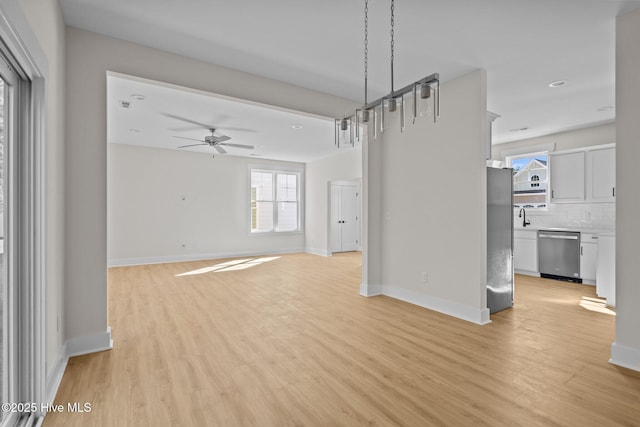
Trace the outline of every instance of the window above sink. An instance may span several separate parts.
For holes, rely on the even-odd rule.
[[[548,152],[538,152],[506,157],[507,166],[513,168],[514,172],[513,177],[513,202],[514,208],[519,209],[521,208],[546,211],[549,205],[548,188]]]

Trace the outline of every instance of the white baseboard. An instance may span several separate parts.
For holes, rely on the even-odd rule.
[[[529,271],[521,270],[514,270],[514,273],[517,274],[526,275],[536,277],[540,277],[540,273],[538,272]]]
[[[79,337],[67,340],[65,343],[67,357],[77,356],[112,349],[113,347],[113,341],[111,335],[111,327],[109,326],[105,332],[97,334]]]
[[[169,263],[218,259],[229,258],[262,256],[266,255],[295,253],[306,252],[304,247],[298,248],[289,248],[255,252],[257,251],[222,252],[217,253],[195,254],[176,255],[153,257],[134,258],[112,259],[108,259],[108,267],[130,266]]]
[[[361,283],[360,288],[360,295],[367,297],[378,296],[376,295],[381,295],[383,294],[382,289],[382,285],[371,284]]]
[[[52,403],[54,400],[56,395],[66,368],[69,358],[67,354],[67,346],[65,342],[59,352],[53,367],[50,372],[46,380],[45,403]]]
[[[416,293],[400,287],[396,287],[384,286],[382,294],[435,311],[477,324],[482,325],[491,323],[490,316],[490,310],[486,308],[481,309],[456,303],[432,296]]]
[[[75,338],[65,341],[46,380],[45,397],[45,403],[53,403],[64,374],[69,358],[75,356],[113,349],[113,341],[111,337],[111,327],[107,327],[106,331],[102,333]]]
[[[319,249],[315,248],[307,248],[306,247],[305,252],[316,255],[327,257],[332,256],[332,252],[328,250]]]
[[[640,371],[640,349],[627,347],[613,342],[611,346],[611,357],[609,361],[611,363],[619,366],[637,371]]]

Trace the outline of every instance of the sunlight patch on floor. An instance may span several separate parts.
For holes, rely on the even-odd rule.
[[[609,307],[606,306],[606,300],[601,298],[585,297],[583,296],[579,304],[582,307],[588,310],[615,316],[615,311]]]
[[[233,260],[221,263],[215,265],[194,270],[176,275],[176,277],[205,274],[212,272],[216,272],[235,271],[247,269],[268,262],[281,258],[279,257],[271,257],[253,258]]]

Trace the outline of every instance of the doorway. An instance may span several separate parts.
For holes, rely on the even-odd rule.
[[[330,249],[331,253],[342,252],[356,251],[361,249],[361,230],[360,212],[361,208],[360,185],[359,181],[334,181],[330,183],[330,204],[329,227]]]

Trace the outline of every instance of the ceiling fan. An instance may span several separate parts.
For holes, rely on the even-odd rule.
[[[210,128],[211,135],[205,136],[203,140],[178,136],[174,136],[174,138],[186,139],[200,142],[197,144],[191,144],[177,147],[180,148],[184,148],[203,145],[208,145],[215,149],[218,153],[222,154],[226,154],[227,152],[222,146],[254,150],[254,146],[249,145],[228,143],[224,142],[232,139],[226,135],[215,136],[216,129]]]
[[[218,126],[229,117],[222,115],[219,117],[219,121],[216,121],[217,124],[208,123],[203,123],[192,119],[168,113],[160,113],[163,115],[170,118],[191,124],[191,126],[187,126],[173,129],[171,130],[178,131],[192,130],[200,128],[208,129],[208,130],[212,128],[217,129],[221,129],[230,131],[251,132],[255,132],[255,130],[247,128],[234,127],[224,126]]]

